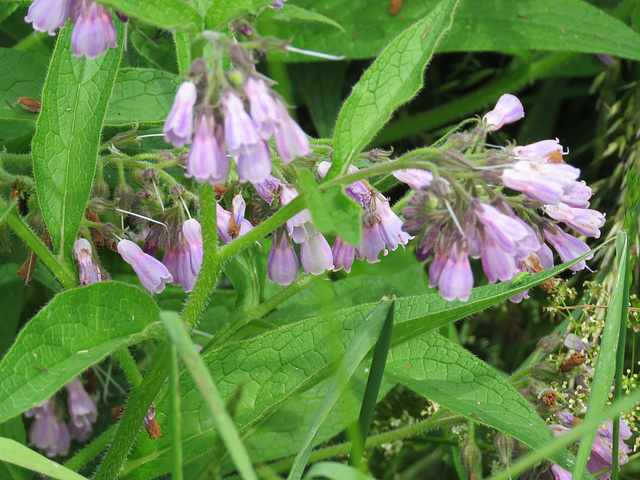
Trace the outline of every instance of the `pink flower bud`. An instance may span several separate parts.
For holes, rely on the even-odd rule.
[[[129,240],[123,239],[117,244],[117,249],[124,260],[132,266],[138,277],[143,285],[151,294],[160,293],[164,290],[166,283],[170,283],[174,280],[166,267],[159,261],[153,257],[144,253],[137,244]]]
[[[175,147],[180,148],[190,141],[193,129],[193,108],[196,102],[197,96],[196,88],[194,82],[183,82],[180,86],[176,95],[170,112],[165,122],[163,129],[166,143],[172,143]]]
[[[524,117],[524,110],[522,104],[516,96],[509,94],[505,94],[500,97],[493,110],[487,113],[483,118],[483,122],[488,125],[488,131],[492,132],[500,129],[503,125],[512,123]]]

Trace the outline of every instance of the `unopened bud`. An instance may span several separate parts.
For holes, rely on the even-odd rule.
[[[138,168],[133,167],[135,168],[131,168],[129,173],[130,179],[133,183],[141,187],[143,187],[148,183],[144,181],[143,176],[143,170]]]
[[[169,192],[171,197],[175,199],[177,199],[183,196],[185,191],[184,187],[180,184],[176,184],[171,187]]]
[[[132,200],[134,196],[134,192],[132,188],[127,184],[122,184],[115,188],[115,199],[119,208],[123,210],[130,210]]]
[[[461,449],[460,458],[461,463],[464,469],[467,480],[477,480],[477,472],[481,459],[481,453],[474,440],[470,438]]]
[[[108,185],[103,181],[98,181],[93,184],[91,195],[98,198],[108,199],[110,196],[110,189]]]
[[[380,149],[374,149],[368,152],[367,155],[369,159],[373,163],[388,159],[394,152],[393,146],[391,149],[387,151]]]
[[[125,132],[115,135],[108,143],[112,145],[117,148],[123,147],[128,145],[137,141],[138,133],[137,135],[138,126],[140,126],[136,122],[130,131]]]
[[[530,395],[536,399],[539,399],[544,392],[548,389],[547,385],[539,381],[534,381],[529,385],[528,390],[530,394]]]
[[[203,75],[207,73],[207,65],[205,61],[201,58],[199,58],[192,62],[189,73],[190,76],[196,76]]]
[[[558,379],[558,370],[554,367],[546,363],[539,363],[534,365],[533,369],[533,373],[534,377],[540,380],[545,381],[552,381]]]
[[[154,168],[146,168],[142,173],[142,178],[146,185],[147,184],[153,183],[158,184],[160,179],[160,177],[158,171]]]
[[[561,332],[557,332],[541,339],[538,344],[538,348],[544,353],[550,353],[556,350],[560,344],[561,340]]]
[[[500,457],[501,462],[506,466],[511,464],[512,455],[514,444],[514,438],[501,432],[499,432],[496,438],[495,442],[495,446],[498,453]]]
[[[228,54],[231,62],[247,70],[253,69],[253,63],[250,59],[245,48],[239,44],[235,44],[229,45]],[[239,85],[244,82],[244,78],[242,78],[240,73],[236,71],[236,75],[234,76],[229,75],[228,78],[231,83]],[[236,76],[240,74],[240,77]]]

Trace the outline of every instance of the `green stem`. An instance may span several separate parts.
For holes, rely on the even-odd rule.
[[[117,425],[115,424],[110,427],[98,437],[94,439],[91,443],[77,453],[63,465],[68,468],[75,471],[79,470],[105,450],[112,441],[116,431]]]
[[[136,438],[143,420],[151,403],[164,383],[167,373],[167,363],[168,347],[166,341],[160,341],[150,365],[139,388],[133,391],[130,396],[122,418],[119,422],[113,441],[100,467],[92,480],[112,480],[117,478],[121,475],[122,469],[132,445]]]
[[[172,474],[172,480],[183,480],[182,459],[181,424],[182,423],[180,405],[181,401],[180,396],[179,375],[179,371],[177,351],[175,344],[171,341],[169,349],[169,386],[170,408],[170,423]]]
[[[75,274],[60,260],[56,257],[52,253],[28,226],[24,222],[15,209],[12,207],[6,216],[6,221],[11,228],[20,238],[51,271],[65,289],[71,289],[78,285]],[[8,205],[4,200],[0,198],[0,210]]]
[[[4,153],[0,153],[0,159],[3,163],[7,163],[15,165],[27,166],[31,166],[33,162],[31,154],[18,154]]]
[[[46,33],[34,31],[28,35],[22,40],[13,46],[12,49],[17,50],[25,51],[33,49],[33,47],[39,43],[43,40],[50,37]]]
[[[420,434],[424,432],[461,423],[465,418],[461,416],[448,411],[440,414],[436,414],[425,421],[394,430],[369,437],[365,443],[365,448],[370,448]],[[330,458],[348,454],[351,450],[352,446],[351,442],[327,447],[313,451],[310,455],[307,463],[309,464]],[[257,469],[258,476],[262,478],[269,472],[283,472],[289,470],[293,463],[293,458],[289,458]],[[236,480],[238,476],[226,477],[229,480]]]
[[[206,184],[200,186],[201,223],[202,227],[204,250],[202,267],[193,290],[182,312],[181,317],[189,332],[195,327],[210,298],[211,294],[217,283],[223,263],[221,252],[217,243],[217,224],[215,194],[211,185]]]
[[[130,384],[132,390],[138,389],[142,381],[142,375],[141,375],[136,362],[126,346],[118,349],[114,352],[117,359]]]

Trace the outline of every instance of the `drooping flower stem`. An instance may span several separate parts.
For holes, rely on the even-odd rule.
[[[142,381],[142,375],[141,375],[136,362],[127,348],[123,346],[123,348],[116,349],[114,353],[118,361],[128,380],[132,390],[133,390],[139,387]]]

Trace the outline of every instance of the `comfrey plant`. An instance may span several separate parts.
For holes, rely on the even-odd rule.
[[[585,471],[602,480],[631,467],[638,420],[631,404],[637,401],[635,365],[624,358],[627,309],[638,301],[627,294],[634,271],[631,256],[638,211],[632,197],[640,182],[633,153],[614,175],[624,186],[627,207],[605,217],[609,193],[592,166],[585,168],[591,146],[571,135],[591,129],[587,114],[573,130],[564,118],[550,122],[562,143],[532,121],[541,97],[562,101],[565,90],[531,85],[520,98],[502,90],[523,80],[496,83],[453,55],[455,79],[432,56],[438,51],[467,50],[457,14],[488,36],[504,21],[524,36],[545,25],[540,37],[564,52],[572,41],[553,37],[568,28],[530,6],[498,1],[489,21],[483,3],[448,0],[406,6],[394,1],[385,20],[374,6],[358,0],[348,9],[270,1],[36,0],[23,7],[12,5],[0,29],[18,15],[41,33],[13,43],[14,35],[0,36],[1,53],[13,77],[0,112],[0,125],[11,126],[0,134],[0,252],[3,287],[0,380],[0,461],[53,477],[145,480],[153,478],[261,478],[286,474],[290,478],[484,477],[490,467],[501,479],[525,474],[517,457],[539,454],[531,478],[566,478]],[[581,0],[586,22],[566,36],[582,43],[575,50],[638,58],[639,34]],[[543,49],[548,43],[492,37],[477,43],[516,52],[511,80],[526,60],[522,49]],[[550,328],[540,306],[547,293],[565,322],[528,352]],[[437,99],[460,99],[422,117],[424,78]],[[595,299],[576,300],[575,280],[593,274]],[[541,74],[553,66],[555,83],[565,57],[554,53],[530,70]],[[600,263],[588,240],[616,237]],[[347,84],[363,64],[334,62],[368,58],[381,52],[354,85]],[[0,476],[24,476],[13,466],[0,463]],[[409,459],[429,457],[429,472],[419,462],[402,472]],[[350,465],[340,463],[312,462],[347,455]],[[393,115],[400,106],[414,98],[415,109]],[[576,16],[562,1],[557,18]],[[364,21],[355,24],[344,12],[354,10]],[[485,78],[472,99],[473,78]],[[301,54],[315,56],[317,63],[301,63]],[[458,119],[459,103],[472,118]],[[429,63],[440,74],[423,74]]]

